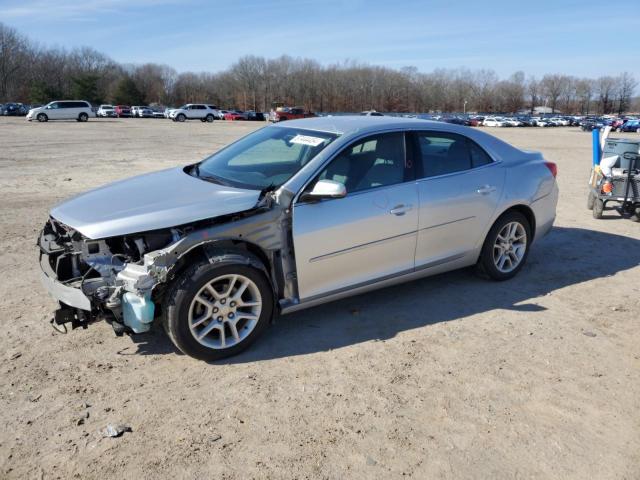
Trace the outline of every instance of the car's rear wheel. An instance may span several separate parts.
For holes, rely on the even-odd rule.
[[[237,354],[247,348],[259,335],[269,323],[273,310],[273,296],[269,282],[262,271],[242,263],[216,264],[208,263],[198,264],[187,270],[175,280],[165,297],[163,323],[166,331],[173,343],[185,354],[203,360],[217,360]]]
[[[48,120],[47,114],[41,113],[37,115],[37,120],[40,122],[47,122]]]
[[[510,211],[500,217],[491,228],[484,242],[478,264],[480,271],[492,279],[500,281],[509,279],[516,275],[523,266],[528,255],[531,238],[531,228],[529,222],[522,213],[515,211]]]

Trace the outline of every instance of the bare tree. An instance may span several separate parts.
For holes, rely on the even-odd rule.
[[[596,92],[599,97],[599,111],[605,114],[612,113],[614,102],[614,98],[617,86],[617,82],[616,78],[609,76],[604,76],[596,79]]]
[[[617,78],[617,89],[616,94],[618,107],[616,112],[620,115],[630,107],[632,97],[638,83],[630,73],[624,72]]]
[[[6,101],[9,97],[9,94],[13,94],[18,84],[17,80],[25,67],[24,61],[27,55],[27,40],[14,29],[0,23],[0,100]]]
[[[546,74],[541,81],[541,86],[549,102],[552,112],[556,112],[559,100],[566,88],[569,77],[558,74]]]

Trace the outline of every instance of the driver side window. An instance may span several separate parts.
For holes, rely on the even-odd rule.
[[[407,169],[405,165],[405,146],[403,133],[386,133],[365,138],[356,142],[343,150],[319,175],[318,180],[333,180],[346,186],[347,194],[396,184],[404,182],[407,177]]]

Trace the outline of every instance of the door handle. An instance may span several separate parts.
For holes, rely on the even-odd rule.
[[[410,204],[399,204],[392,208],[389,212],[390,213],[397,216],[401,216],[412,209],[412,205]]]
[[[487,195],[495,191],[496,191],[496,187],[488,185],[486,185],[479,187],[476,191],[476,193],[483,195]]]

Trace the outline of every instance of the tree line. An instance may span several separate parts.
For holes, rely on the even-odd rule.
[[[274,102],[325,112],[355,112],[372,109],[387,112],[514,112],[542,105],[565,113],[588,114],[604,114],[640,111],[640,99],[635,96],[637,82],[633,75],[626,72],[594,78],[578,78],[570,75],[554,73],[537,78],[519,71],[506,78],[501,78],[491,69],[437,69],[427,73],[418,71],[414,66],[396,69],[351,61],[325,66],[312,59],[283,56],[271,59],[250,55],[242,57],[227,69],[216,73],[179,73],[170,66],[149,63],[138,65],[122,64],[89,47],[81,47],[71,50],[41,46],[31,41],[15,29],[0,23],[0,102],[44,103],[57,99],[85,99],[95,104],[106,103],[136,105],[177,105],[192,102],[208,102],[224,108],[268,111]]]

